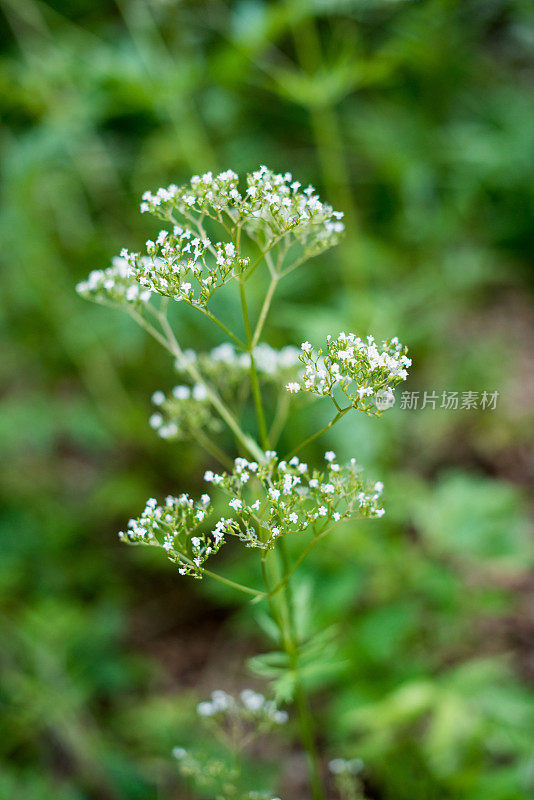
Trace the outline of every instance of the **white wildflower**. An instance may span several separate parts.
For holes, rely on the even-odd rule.
[[[305,391],[321,396],[328,396],[343,403],[342,394],[349,400],[349,407],[357,408],[367,413],[376,415],[392,405],[392,402],[379,404],[372,401],[375,396],[393,398],[392,387],[406,379],[411,361],[406,354],[406,350],[396,338],[384,340],[379,346],[371,335],[365,341],[353,334],[341,332],[337,337],[328,336],[325,350],[316,350],[306,341],[301,347],[300,360],[305,370],[299,382],[293,381],[285,387],[290,392]]]

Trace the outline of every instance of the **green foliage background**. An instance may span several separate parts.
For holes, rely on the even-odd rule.
[[[364,758],[368,795],[385,800],[523,800],[534,797],[534,692],[532,545],[527,488],[533,477],[532,251],[534,198],[533,7],[527,0],[256,0],[191,2],[175,0],[0,0],[3,289],[0,296],[2,333],[0,633],[1,800],[159,800],[190,797],[174,773],[169,754],[174,744],[196,743],[192,715],[195,699],[214,687],[241,688],[254,680],[242,662],[266,649],[260,616],[221,588],[178,579],[171,565],[117,544],[115,533],[148,496],[198,487],[206,463],[194,444],[173,446],[157,440],[146,424],[152,391],[174,385],[170,361],[129,319],[82,302],[74,292],[75,283],[126,245],[136,249],[156,228],[136,211],[140,192],[210,169],[251,170],[263,163],[315,184],[326,199],[345,211],[350,233],[342,245],[294,274],[279,296],[267,340],[277,346],[345,329],[401,338],[415,360],[408,391],[500,391],[497,411],[402,410],[398,405],[381,420],[347,418],[307,457],[320,459],[326,446],[362,462],[370,475],[385,482],[388,513],[383,521],[347,527],[315,551],[297,585],[302,627],[332,633],[311,660],[306,680],[316,688],[322,753]],[[182,308],[175,321],[183,344],[204,349],[219,340]],[[320,404],[292,420],[286,436],[288,446],[329,417]],[[227,575],[254,581],[252,558],[231,547],[220,560]],[[277,784],[285,800],[306,799],[291,765]],[[269,676],[269,660],[258,656],[252,666]]]

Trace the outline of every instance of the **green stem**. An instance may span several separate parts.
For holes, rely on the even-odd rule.
[[[188,361],[185,357],[175,337],[166,317],[162,317],[161,322],[163,328],[169,339],[170,344],[176,356],[180,361],[184,370],[188,372],[195,381],[202,384],[206,390],[208,398],[214,407],[227,424],[244,447],[253,455],[256,460],[262,461],[264,458],[264,454],[255,441],[247,434],[242,430],[236,420],[227,408],[217,393],[210,385],[206,383],[194,364]]]
[[[238,583],[202,567],[197,567],[192,560],[183,553],[179,553],[179,558],[181,562],[198,569],[201,573],[242,592],[254,595],[254,599],[260,599],[266,597],[266,593]]]
[[[247,349],[246,344],[240,340],[229,328],[216,317],[206,308],[199,308],[199,310],[220,328],[238,345],[240,349],[245,350]]]
[[[267,596],[266,592],[260,591],[233,581],[204,568],[200,568],[203,574],[219,581],[233,588],[248,594],[252,595],[256,598],[263,598]]]
[[[278,275],[272,278],[266,295],[252,339],[251,347],[254,348],[257,344],[261,335],[263,328],[279,278]]]
[[[288,455],[284,459],[288,460],[298,453],[306,446],[321,436],[341,419],[353,406],[350,406],[343,409],[340,409],[337,414],[328,424],[305,440]]]
[[[320,762],[317,750],[313,716],[311,710],[309,700],[299,676],[298,667],[299,654],[298,649],[298,637],[294,617],[294,603],[292,589],[288,573],[289,569],[289,560],[285,541],[283,537],[277,541],[277,547],[283,572],[287,575],[284,585],[283,595],[287,609],[287,615],[289,623],[289,635],[294,648],[295,657],[296,684],[295,699],[298,711],[302,739],[307,753],[310,783],[314,800],[325,800],[325,794],[321,776]]]
[[[289,411],[290,405],[290,401],[288,392],[280,392],[278,398],[274,417],[269,432],[269,441],[272,447],[276,447],[277,442],[285,424]]]
[[[256,413],[260,438],[264,450],[268,450],[269,446],[267,429],[258,377],[254,360],[252,335],[246,299],[246,295],[244,283],[240,280],[240,292],[243,317],[248,345],[248,350],[250,357],[250,372],[251,384]]]
[[[214,389],[206,383],[194,364],[189,362],[184,355],[165,316],[160,314],[159,320],[166,335],[164,336],[140,315],[134,312],[130,312],[133,318],[179,361],[183,370],[189,374],[194,381],[203,385],[206,390],[208,399],[234,434],[236,438],[256,460],[263,461],[264,453],[255,441],[241,429],[238,423]]]
[[[332,526],[316,535],[302,552],[290,568],[284,570],[285,573],[283,578],[278,582],[270,592],[271,597],[278,593],[288,582],[293,573],[304,560],[310,552],[315,546],[332,528]]]
[[[196,429],[194,435],[201,446],[209,453],[213,456],[227,469],[231,471],[233,468],[233,464],[230,458],[207,436],[199,429]]]
[[[271,596],[269,569],[267,563],[268,553],[262,556],[262,571],[271,617],[279,629],[282,645],[287,656],[290,668],[294,676],[295,685],[294,698],[299,726],[301,741],[306,755],[308,770],[308,776],[312,800],[327,800],[322,783],[319,759],[315,742],[313,720],[309,705],[307,696],[301,682],[299,672],[299,655],[298,644],[294,631],[292,608],[292,599],[290,590],[284,592],[279,598],[279,608]]]

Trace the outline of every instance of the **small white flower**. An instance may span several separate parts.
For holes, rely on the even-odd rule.
[[[278,724],[283,724],[287,723],[289,717],[288,716],[287,712],[282,710],[278,710],[273,713],[272,719]],[[276,798],[273,800],[277,800]]]
[[[216,713],[216,709],[213,704],[207,701],[203,701],[197,705],[197,712],[200,716],[207,717],[212,716]]]
[[[161,391],[157,391],[155,392],[154,392],[151,399],[153,404],[158,406],[163,404],[165,400],[165,394]]]
[[[193,388],[192,393],[193,398],[198,401],[204,401],[207,397],[207,390],[204,385],[200,383],[196,383]]]
[[[346,771],[347,767],[347,763],[345,759],[337,758],[330,761],[328,765],[329,769],[332,774],[341,774]]]
[[[326,451],[324,457],[326,461],[331,462],[335,461],[336,457],[336,456],[335,452],[331,451]]]
[[[181,385],[173,387],[172,393],[175,398],[179,400],[184,400],[189,399],[191,395],[191,391],[189,387],[185,385]]]
[[[286,385],[285,389],[291,393],[298,393],[300,390],[300,384],[296,382],[290,382]]]

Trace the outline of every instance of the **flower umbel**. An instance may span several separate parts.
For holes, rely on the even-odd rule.
[[[275,173],[262,165],[257,171],[247,175],[244,182],[239,175],[231,170],[215,175],[210,172],[194,176],[188,185],[179,187],[173,184],[166,188],[160,188],[155,193],[145,192],[141,206],[141,212],[149,212],[169,222],[181,216],[189,225],[202,224],[205,218],[217,221],[231,227],[241,226],[252,239],[261,241],[263,247],[268,247],[283,239],[286,251],[297,244],[305,258],[309,258],[337,244],[344,231],[343,214],[320,200],[313,186],[303,188],[300,182],[293,180],[291,173]]]
[[[185,439],[197,435],[202,430],[217,432],[221,429],[220,422],[214,417],[210,407],[205,386],[199,382],[192,386],[186,385],[179,385],[174,387],[168,396],[161,391],[154,392],[152,400],[159,410],[152,414],[149,423],[162,439],[175,440]]]
[[[195,501],[186,493],[178,497],[168,496],[163,505],[158,505],[156,499],[150,498],[146,503],[145,509],[137,519],[130,519],[127,530],[119,532],[119,539],[130,544],[139,544],[159,547],[166,551],[169,559],[177,564],[181,575],[191,575],[196,578],[202,577],[202,566],[210,555],[217,553],[225,540],[225,534],[232,533],[236,525],[233,519],[219,519],[212,531],[204,531],[205,523],[212,510],[210,497],[206,494],[201,497],[200,501]]]
[[[227,505],[244,520],[248,546],[270,549],[281,536],[303,532],[309,529],[316,532],[351,516],[357,516],[361,518],[382,516],[385,511],[379,506],[383,485],[379,483],[367,488],[363,482],[360,469],[353,458],[347,465],[341,466],[332,458],[327,457],[325,471],[310,468],[295,456],[288,462],[279,460],[274,450],[265,453],[266,461],[259,463],[241,458],[236,458],[233,472],[218,474],[208,470],[204,480],[223,489],[231,498]]]
[[[123,250],[120,255],[128,264],[132,275],[139,284],[152,292],[180,301],[184,300],[192,305],[200,308],[205,307],[215,291],[242,272],[249,262],[248,258],[240,257],[233,243],[218,242],[214,244],[206,237],[200,237],[188,228],[174,226],[171,232],[162,229],[155,241],[150,240],[146,243],[147,255],[141,255]]]
[[[287,722],[289,714],[279,709],[274,701],[251,689],[245,689],[236,697],[222,690],[213,691],[209,700],[198,703],[197,714],[207,726],[212,737],[221,743],[231,756],[230,759],[218,758],[202,753],[192,753],[181,747],[174,747],[173,754],[178,763],[181,774],[194,780],[203,791],[223,800],[281,800],[269,792],[246,791],[242,786],[240,759],[242,752],[252,744],[258,737],[269,733]]]
[[[149,302],[151,295],[150,289],[144,288],[135,280],[127,260],[121,257],[115,257],[112,261],[112,266],[104,270],[93,270],[85,281],[80,282],[76,288],[78,293],[87,299],[104,304],[120,306],[126,304],[137,308],[142,307]]]
[[[276,726],[285,724],[288,720],[288,713],[279,709],[273,700],[267,700],[263,694],[256,692],[251,689],[244,689],[237,698],[223,690],[215,690],[212,694],[210,700],[199,703],[197,707],[197,714],[204,718],[209,718],[221,726],[234,727],[236,722],[240,722],[240,727],[247,726],[253,726],[258,734],[269,730]]]
[[[406,354],[407,350],[396,337],[390,340],[384,340],[379,346],[371,335],[364,340],[354,334],[341,332],[336,339],[328,335],[325,350],[313,348],[309,342],[304,342],[301,347],[300,360],[304,366],[304,377],[301,382],[291,382],[286,385],[287,391],[295,393],[300,391],[307,392],[320,396],[328,396],[335,400],[342,392],[349,401],[350,406],[371,414],[379,413],[371,400],[378,391],[388,390],[407,378],[407,369],[412,363]]]

